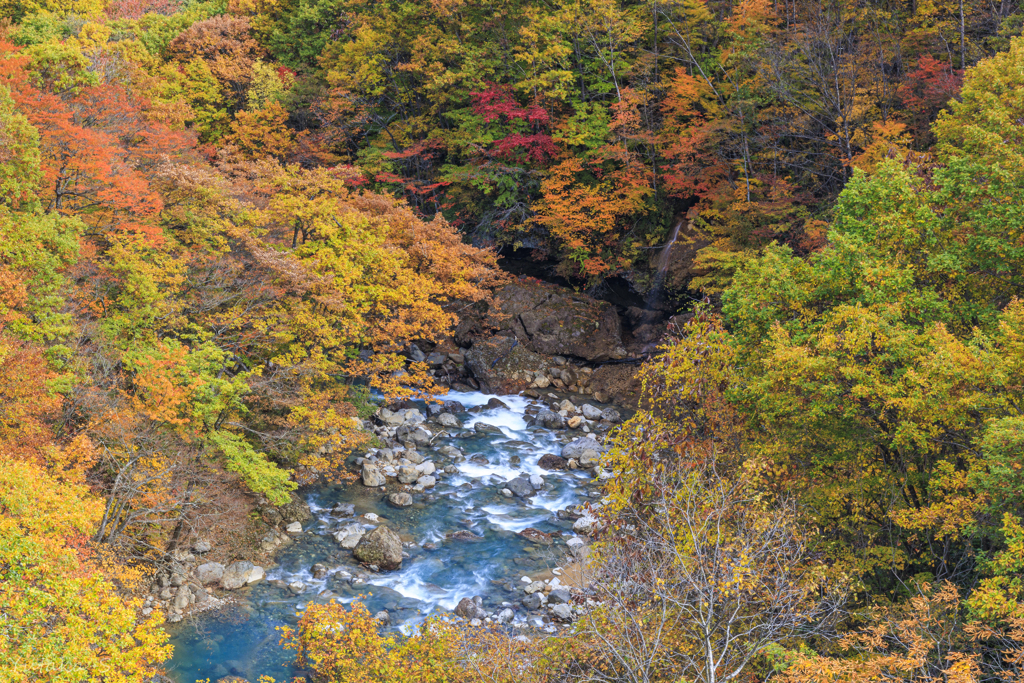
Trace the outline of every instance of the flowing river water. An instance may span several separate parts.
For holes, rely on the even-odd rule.
[[[304,493],[314,515],[294,542],[276,553],[277,565],[268,569],[266,580],[233,593],[233,604],[189,618],[170,628],[175,651],[167,672],[178,683],[236,675],[255,682],[261,674],[284,680],[297,673],[291,665],[292,656],[279,645],[278,627],[295,623],[307,605],[332,599],[346,604],[360,598],[372,612],[388,610],[393,627],[407,630],[433,613],[451,611],[462,598],[483,595],[485,608],[491,613],[507,602],[516,610],[515,624],[553,631],[554,625],[520,607],[522,577],[552,578],[551,569],[563,563],[566,540],[574,536],[571,517],[556,514],[600,493],[593,486],[593,474],[582,470],[545,471],[536,464],[543,454],[560,452],[562,444],[585,433],[527,426],[527,407],[540,402],[519,396],[500,396],[506,407],[458,414],[463,431],[453,429],[419,452],[433,461],[439,471],[453,463],[460,472],[439,477],[435,488],[413,494],[414,506],[400,510],[388,505],[380,489],[365,488],[360,482],[318,487]],[[349,550],[341,550],[331,534],[343,525],[364,522],[368,528],[382,522],[399,532],[408,555],[399,571],[373,573],[356,563]],[[543,476],[545,487],[530,499],[508,498],[501,493],[504,483],[523,474]],[[452,392],[444,397],[480,410],[494,395]],[[553,544],[535,543],[517,534],[527,528],[558,533]],[[353,515],[338,517],[330,512],[340,502],[354,505]],[[462,450],[465,459],[451,458],[438,451],[447,444]],[[473,428],[479,421],[499,428],[501,433],[477,433]],[[315,579],[310,569],[317,562],[328,566],[327,576]],[[297,595],[287,586],[295,581],[304,585]],[[366,513],[378,514],[380,521],[366,520]]]

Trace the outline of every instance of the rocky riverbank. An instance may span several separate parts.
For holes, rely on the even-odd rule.
[[[182,603],[183,616],[209,602],[222,608],[197,614],[174,627],[176,652],[171,671],[179,681],[232,674],[254,680],[263,672],[279,677],[290,675],[287,653],[280,651],[271,633],[276,626],[293,622],[307,604],[329,600],[364,600],[382,623],[405,629],[439,610],[475,622],[507,625],[524,633],[552,632],[577,618],[586,601],[581,560],[596,521],[590,507],[600,504],[601,457],[608,432],[625,417],[621,410],[580,395],[540,390],[538,398],[453,392],[444,402],[382,408],[367,424],[381,444],[350,462],[359,478],[353,483],[305,489],[263,540],[277,551],[273,565],[244,561],[220,564],[193,553],[183,559],[181,575],[167,577],[167,584],[180,583],[170,597]],[[309,512],[307,521],[290,520],[299,508]],[[247,668],[225,662],[252,662]]]

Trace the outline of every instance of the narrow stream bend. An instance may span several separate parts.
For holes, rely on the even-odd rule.
[[[443,398],[458,401],[472,412],[457,414],[462,430],[450,429],[418,452],[436,464],[436,487],[413,494],[414,506],[400,510],[390,506],[379,488],[366,488],[359,482],[314,488],[304,493],[314,516],[294,542],[280,551],[265,581],[233,593],[235,604],[193,617],[171,628],[175,651],[168,673],[179,683],[233,675],[255,681],[262,674],[283,680],[294,674],[290,655],[279,646],[277,627],[295,623],[308,603],[334,600],[347,603],[361,598],[372,613],[387,609],[393,627],[407,630],[435,611],[451,611],[463,597],[484,596],[483,606],[489,613],[509,607],[515,610],[513,625],[553,631],[558,627],[540,612],[530,612],[521,606],[523,577],[552,578],[551,569],[564,561],[566,540],[574,536],[572,511],[586,496],[598,496],[592,473],[582,470],[546,471],[537,465],[543,454],[558,454],[563,444],[586,434],[578,430],[552,430],[527,425],[527,413],[542,403],[522,397],[452,392]],[[368,529],[382,522],[400,533],[407,557],[398,571],[374,573],[363,567],[331,536],[342,526],[359,522]],[[524,474],[543,476],[545,486],[530,498],[507,497],[501,492],[506,482]],[[541,537],[537,543],[518,534],[529,527],[553,536],[553,543]],[[495,426],[501,433],[474,431],[477,422]],[[326,566],[327,574],[315,579],[311,568],[318,562]],[[483,409],[492,398],[499,398],[508,408]],[[353,510],[338,514],[337,504],[351,504]],[[443,474],[448,465],[454,465],[459,473]],[[436,425],[428,425],[434,433],[442,430]]]

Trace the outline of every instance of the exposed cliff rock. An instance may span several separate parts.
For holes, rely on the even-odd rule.
[[[562,287],[538,282],[516,282],[505,287],[496,293],[492,307],[480,306],[461,312],[459,324],[455,331],[455,341],[462,346],[475,345],[480,337],[502,336],[517,339],[528,351],[551,356],[569,356],[592,362],[599,362],[627,357],[627,352],[623,344],[621,322],[614,306]]]

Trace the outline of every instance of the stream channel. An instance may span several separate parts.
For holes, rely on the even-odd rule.
[[[464,431],[441,436],[419,452],[435,463],[439,474],[446,465],[455,464],[459,474],[441,475],[435,488],[413,494],[414,506],[400,510],[390,506],[379,488],[366,488],[359,482],[315,487],[303,492],[313,514],[293,543],[279,550],[265,580],[230,594],[233,604],[195,616],[169,628],[175,650],[167,672],[176,683],[239,676],[254,682],[263,674],[282,681],[297,673],[291,665],[292,654],[280,647],[278,627],[296,623],[306,605],[332,599],[345,604],[361,598],[372,614],[387,609],[393,627],[407,631],[433,613],[450,612],[463,597],[484,596],[484,608],[491,613],[508,603],[517,612],[513,624],[554,631],[556,627],[522,608],[522,577],[552,578],[551,569],[563,563],[566,540],[574,536],[571,518],[560,519],[556,512],[576,505],[589,496],[599,496],[592,473],[582,470],[545,471],[536,464],[543,454],[560,452],[563,443],[587,435],[578,430],[552,430],[527,425],[526,409],[541,402],[520,396],[498,396],[509,407],[457,414]],[[400,534],[408,556],[398,571],[374,573],[359,565],[348,550],[341,550],[331,534],[356,520],[370,528],[383,521]],[[503,483],[524,474],[543,476],[545,487],[529,499],[503,497]],[[459,401],[468,409],[482,407],[495,395],[451,392],[442,398]],[[517,534],[527,528],[558,533],[552,545],[534,543]],[[338,503],[353,504],[353,515],[338,517],[330,513]],[[310,567],[319,562],[328,566],[328,576],[314,580]],[[478,421],[500,428],[501,433],[478,433],[472,429]],[[464,460],[439,453],[446,444],[464,452]],[[475,536],[456,540],[447,535],[468,530]],[[298,580],[305,586],[297,596],[287,586]],[[369,512],[380,516],[376,523],[363,517]],[[435,433],[441,428],[428,424]]]

